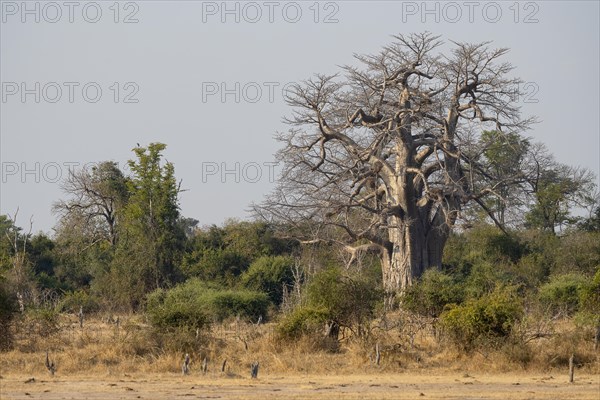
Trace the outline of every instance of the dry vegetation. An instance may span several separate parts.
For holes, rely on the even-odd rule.
[[[528,349],[507,344],[493,351],[476,351],[466,354],[437,339],[428,321],[403,314],[395,314],[384,321],[375,321],[361,340],[351,336],[343,339],[335,352],[319,337],[306,336],[292,343],[278,340],[274,323],[257,325],[234,320],[213,326],[209,332],[158,333],[139,315],[121,315],[118,324],[100,316],[87,320],[81,328],[76,314],[61,315],[57,325],[28,318],[16,323],[14,349],[3,353],[0,359],[2,398],[73,398],[75,392],[86,398],[169,398],[181,396],[204,398],[323,398],[414,398],[423,393],[429,398],[524,398],[597,399],[600,393],[599,356],[589,332],[578,331],[570,321],[560,321],[544,326],[546,336],[530,340]],[[568,358],[574,352],[576,363],[575,384],[568,384]],[[186,352],[191,354],[191,374],[182,377],[181,366]],[[44,364],[47,349],[58,370],[52,377]],[[257,380],[250,380],[250,364],[255,361],[261,362]],[[380,365],[375,364],[375,343],[379,343],[381,354]],[[205,357],[209,363],[206,375],[200,368]],[[225,372],[221,368],[226,359]],[[528,328],[532,338],[536,335]]]

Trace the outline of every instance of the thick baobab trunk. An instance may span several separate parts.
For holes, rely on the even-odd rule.
[[[395,229],[390,229],[390,238],[391,246],[383,251],[382,261],[383,284],[386,295],[386,308],[392,307],[395,296],[401,294],[417,280],[428,267],[441,268],[443,250],[447,239],[449,230],[445,227],[441,227],[425,229],[418,220],[410,224],[398,221]]]

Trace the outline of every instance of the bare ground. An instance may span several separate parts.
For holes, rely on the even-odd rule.
[[[121,399],[262,399],[375,399],[559,399],[600,400],[600,375],[578,375],[574,384],[568,383],[568,377],[537,374],[465,374],[436,372],[433,376],[424,373],[374,374],[326,376],[309,375],[263,376],[255,380],[245,378],[205,375],[180,376],[173,374],[127,374],[120,376],[91,376],[55,377],[45,376],[35,377],[20,375],[3,376],[0,380],[0,399],[75,399],[79,400],[88,399],[106,400]]]

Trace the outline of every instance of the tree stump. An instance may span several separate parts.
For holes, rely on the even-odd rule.
[[[50,361],[49,357],[49,353],[50,352],[46,351],[46,356],[45,365],[48,370],[53,377],[54,375],[56,370],[56,366],[54,362],[55,361]]]
[[[79,320],[80,328],[83,328],[84,317],[83,308],[81,305],[80,308],[78,315]]]
[[[251,363],[251,379],[256,379],[258,374],[259,367],[259,363],[258,361]]]
[[[225,359],[222,364],[221,371],[221,372],[225,372],[226,365],[227,363],[227,359]]]
[[[574,355],[573,353],[569,359],[569,383],[573,383],[574,381]]]
[[[190,370],[189,366],[190,362],[190,358],[189,354],[186,353],[182,367],[182,374],[184,375],[188,375]]]

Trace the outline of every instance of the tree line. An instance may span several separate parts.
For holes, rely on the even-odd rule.
[[[74,171],[62,182],[64,197],[52,206],[58,221],[52,236],[19,227],[18,214],[0,216],[0,291],[3,321],[8,321],[15,311],[43,305],[53,299],[65,312],[84,305],[89,310],[149,312],[156,325],[203,326],[207,321],[239,315],[254,318],[284,315],[281,334],[290,337],[305,331],[312,321],[326,322],[334,338],[343,326],[357,330],[376,313],[401,308],[436,319],[453,307],[467,307],[484,312],[483,300],[510,306],[515,298],[529,299],[556,312],[575,313],[599,304],[600,206],[592,172],[558,163],[545,147],[523,135],[536,122],[534,117],[521,118],[519,107],[512,100],[521,80],[511,76],[513,66],[503,60],[508,49],[492,49],[489,44],[454,43],[449,51],[438,37],[426,33],[395,37],[395,41],[374,55],[357,55],[359,66],[344,66],[342,75],[319,75],[295,86],[288,94],[290,131],[278,135],[283,147],[278,156],[285,167],[276,190],[254,208],[254,221],[227,221],[221,226],[200,226],[200,221],[182,215],[178,199],[182,189],[173,164],[164,159],[165,143],[134,147],[128,175],[110,161]],[[466,310],[446,315],[448,326],[461,327]]]

